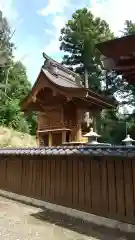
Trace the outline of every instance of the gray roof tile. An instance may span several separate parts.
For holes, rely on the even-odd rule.
[[[48,148],[50,147],[40,148],[16,148],[12,149],[8,148],[0,149],[0,156],[6,155],[5,156],[11,155],[10,156],[16,155],[23,156],[40,156],[59,155],[80,155],[99,156],[122,156],[131,157],[135,156],[135,148],[134,146],[130,147],[120,146],[112,146],[108,147],[104,146],[89,146],[83,145],[85,146],[66,146],[54,147]]]
[[[47,70],[42,68],[42,70],[45,75],[45,77],[46,75],[48,79],[49,77],[49,81],[50,79],[53,83],[63,87],[70,88],[82,88],[82,86],[78,84],[74,81],[71,80],[65,76],[59,75],[57,75],[57,76],[51,73]]]

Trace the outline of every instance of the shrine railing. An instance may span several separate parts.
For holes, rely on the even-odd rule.
[[[56,124],[49,123],[51,124],[41,125],[43,126],[39,128],[38,131],[51,130],[60,129],[67,128],[65,129],[70,129],[71,127],[71,125],[67,122],[61,122],[59,123],[54,123]]]

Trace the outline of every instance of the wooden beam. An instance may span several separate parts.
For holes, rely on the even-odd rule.
[[[134,83],[135,85],[135,77],[133,78],[126,78],[127,82],[132,83]]]
[[[122,75],[125,77],[134,77],[135,76],[135,72],[127,72]]]
[[[125,56],[120,56],[120,60],[125,61],[126,60],[130,60],[134,59],[134,56],[132,55],[127,55]]]
[[[135,75],[133,76],[124,76],[125,80],[127,80],[131,81],[135,79]]]
[[[37,132],[42,133],[56,132],[69,131],[71,132],[72,129],[66,128],[52,128],[50,129],[49,127],[43,130],[40,130]]]
[[[93,103],[91,104],[95,105],[99,107],[102,107],[103,109],[103,106],[107,106],[107,105],[111,107],[113,107],[113,104],[110,104],[106,102],[108,101],[104,102],[104,101],[94,97],[90,96],[88,96],[88,99],[82,98],[78,98],[84,101],[88,104]]]
[[[118,71],[122,72],[120,71],[126,70],[135,69],[135,65],[131,65],[133,66],[117,66],[112,69],[113,70]]]
[[[127,59],[119,59],[119,60],[116,64],[118,65],[125,66],[129,65],[127,66],[133,66],[135,63],[135,58],[131,57],[133,58]]]
[[[130,73],[128,72],[134,73],[135,71],[135,69],[124,69],[121,71],[117,71],[117,73],[121,74],[126,73]]]

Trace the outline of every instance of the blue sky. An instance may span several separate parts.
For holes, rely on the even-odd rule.
[[[34,83],[38,74],[43,63],[42,52],[45,51],[49,55],[59,61],[61,60],[63,54],[59,49],[59,40],[60,30],[71,16],[74,11],[79,8],[86,7],[92,11],[94,15],[106,20],[109,24],[111,29],[118,35],[120,34],[120,29],[122,29],[125,20],[128,19],[135,21],[134,6],[134,0],[71,0],[48,0],[50,1],[44,0],[0,0],[0,10],[2,10],[5,17],[7,17],[12,29],[16,30],[14,35],[13,40],[16,46],[15,57],[16,60],[21,60],[25,64],[30,82]]]

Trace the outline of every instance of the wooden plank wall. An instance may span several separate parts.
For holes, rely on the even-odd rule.
[[[135,223],[135,161],[134,159],[95,157],[97,158],[78,156],[54,156],[36,157],[32,156],[18,157],[13,157],[9,156],[5,157],[0,157],[0,188],[9,191],[21,194],[65,206],[81,210],[98,215],[121,220],[130,223]]]

